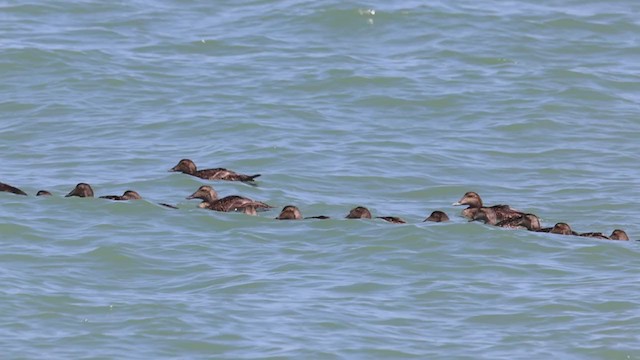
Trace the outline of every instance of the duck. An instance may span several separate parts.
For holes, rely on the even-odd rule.
[[[127,190],[122,194],[124,195],[112,195],[100,196],[99,198],[112,200],[119,201],[138,200],[142,200],[143,199],[140,194],[135,191],[131,190]],[[174,209],[179,209],[176,206],[165,203],[158,203],[158,205],[169,208]]]
[[[422,221],[424,222],[428,222],[426,221],[435,222],[444,222],[449,221],[449,217],[446,213],[442,211],[436,210],[431,213],[429,217]]]
[[[508,219],[521,216],[525,213],[512,209],[509,205],[496,205],[489,207],[485,207],[479,195],[475,192],[470,191],[464,194],[462,198],[457,202],[453,203],[454,206],[468,205],[468,207],[462,211],[462,215],[472,221],[476,220],[483,221],[488,224],[495,225],[499,222]]]
[[[349,214],[344,218],[351,219],[371,219],[372,217],[371,212],[365,207],[359,206],[350,210]]]
[[[39,190],[36,195],[37,196],[52,196],[52,193],[46,190]]]
[[[181,159],[178,164],[168,171],[175,172],[181,172],[189,175],[208,180],[223,180],[230,181],[253,182],[258,177],[262,174],[249,175],[239,174],[233,171],[223,168],[215,168],[198,170],[194,162],[189,159]]]
[[[579,234],[579,236],[584,237],[596,238],[600,239],[611,240],[617,240],[628,241],[629,239],[625,231],[619,229],[615,229],[611,234],[610,236],[607,236],[600,232],[591,232],[583,233]]]
[[[93,190],[89,184],[85,183],[78,183],[74,189],[64,197],[70,197],[74,196],[81,197],[91,197],[95,196]]]
[[[609,237],[612,240],[618,240],[625,241],[629,241],[629,238],[627,234],[624,230],[619,229],[615,229]]]
[[[496,226],[501,227],[515,229],[525,229],[531,231],[539,231],[541,228],[541,224],[539,218],[535,214],[527,213],[521,216],[508,219],[496,223]]]
[[[270,205],[244,197],[236,195],[227,196],[223,198],[219,199],[216,191],[211,186],[204,185],[197,188],[199,189],[185,199],[199,199],[203,200],[199,205],[199,207],[216,211],[227,212],[231,212],[235,211],[246,212],[247,207],[252,207],[256,210],[266,210],[272,208]]]
[[[345,217],[348,219],[373,219],[371,212],[365,207],[359,206],[350,210],[349,214]],[[380,216],[375,218],[384,220],[391,223],[402,224],[406,223],[406,221],[398,217],[392,216]]]
[[[280,220],[299,220],[303,218],[299,208],[293,205],[288,205],[283,208],[281,212],[275,219]]]
[[[394,216],[383,216],[379,217],[375,217],[378,219],[381,219],[388,222],[398,224],[406,224],[406,221],[401,218]]]
[[[610,237],[607,236],[600,232],[588,232],[586,233],[579,233],[578,236],[583,237],[596,238],[610,240]]]
[[[134,200],[140,200],[143,198],[136,191],[130,190],[126,190],[121,196],[119,195],[112,195],[100,196],[100,198],[119,201]]]
[[[5,192],[14,193],[12,194],[27,196],[27,193],[11,185],[0,182],[0,192]]]
[[[570,226],[566,223],[562,222],[558,222],[560,223],[556,223],[553,227],[545,228],[543,228],[539,230],[536,231],[539,232],[544,232],[563,235],[569,235],[578,236],[579,234],[572,230]]]

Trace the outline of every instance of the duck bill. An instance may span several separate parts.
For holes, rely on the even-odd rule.
[[[464,205],[458,201],[459,202],[455,202],[451,205],[455,206],[459,206]]]
[[[75,189],[73,190],[66,195],[64,196],[67,197],[78,196],[78,194],[76,190]]]

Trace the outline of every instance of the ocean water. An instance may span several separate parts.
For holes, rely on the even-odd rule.
[[[0,181],[24,189],[29,197],[0,192],[0,352],[3,359],[48,358],[52,359],[249,358],[294,359],[448,358],[463,359],[640,359],[640,305],[637,295],[640,244],[508,230],[465,221],[453,204],[467,191],[479,192],[487,204],[505,203],[540,216],[547,227],[563,220],[578,232],[624,229],[632,239],[640,239],[639,213],[640,157],[640,3],[636,1],[420,1],[374,2],[246,1],[4,1],[0,1]],[[202,184],[213,185],[220,195],[242,194],[277,207],[257,216],[201,210],[187,197]],[[256,185],[203,180],[167,171],[184,157],[203,167],[226,167],[246,174],[262,174]],[[125,202],[63,197],[79,182],[91,183],[97,195],[119,194],[128,189],[139,191],[145,201]],[[401,216],[408,224],[343,219],[350,208],[366,205],[377,216]],[[332,220],[274,221],[281,207],[296,204],[305,216],[330,215]],[[438,224],[421,222],[433,209],[447,211],[452,221]],[[52,198],[34,197],[40,188],[53,192]],[[159,201],[178,205],[178,211],[158,206]]]

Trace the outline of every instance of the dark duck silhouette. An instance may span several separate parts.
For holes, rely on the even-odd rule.
[[[617,229],[615,230],[614,230],[610,236],[607,236],[600,232],[591,232],[583,233],[579,234],[579,236],[584,237],[596,238],[608,240],[617,240],[628,241],[629,239],[627,235],[623,230]]]
[[[359,206],[350,210],[350,211],[346,218],[351,219],[372,219],[372,215],[370,211],[365,207]],[[375,218],[381,219],[388,222],[402,224],[407,222],[398,217],[390,216],[384,216]]]
[[[140,194],[135,191],[131,190],[127,190],[122,194],[124,195],[112,195],[100,196],[100,198],[118,201],[139,200],[143,199]],[[176,206],[164,203],[158,203],[158,205],[165,207],[175,209],[179,209]]]
[[[198,170],[194,162],[189,159],[183,159],[169,171],[176,172],[181,172],[189,175],[208,180],[223,180],[232,181],[251,182],[261,175],[260,174],[250,175],[239,174],[233,171],[223,168],[217,168]]]
[[[23,195],[26,196],[27,194],[23,191],[17,188],[7,184],[0,182],[0,192],[7,192],[19,195]]]
[[[46,190],[39,190],[36,195],[37,196],[52,196],[52,193]]]
[[[610,236],[611,241],[612,240],[616,240],[629,241],[629,238],[625,231],[620,229],[615,229]]]
[[[299,220],[303,218],[301,213],[299,209],[295,206],[291,205],[286,205],[282,210],[280,214],[274,219],[283,220]]]
[[[66,197],[70,197],[74,196],[81,197],[91,197],[95,196],[93,190],[89,184],[84,183],[80,183],[76,185],[76,186],[72,191],[65,196]]]
[[[348,219],[371,219],[372,217],[371,212],[365,207],[359,206],[350,210],[349,214],[345,217]]]
[[[467,192],[459,201],[452,204],[455,206],[468,205],[468,207],[462,211],[462,215],[472,221],[476,220],[481,221],[491,225],[495,225],[500,222],[509,219],[521,216],[525,213],[513,209],[508,205],[496,205],[489,207],[483,206],[482,198],[475,192]]]
[[[244,197],[236,195],[227,196],[223,198],[219,199],[216,191],[211,186],[203,185],[191,195],[185,199],[200,199],[203,201],[199,205],[199,207],[222,212],[241,212],[250,213],[254,212],[250,208],[254,210],[266,210],[272,208],[270,205]]]
[[[406,221],[398,217],[394,216],[384,216],[380,217],[376,217],[377,219],[381,219],[388,222],[398,224],[406,224]]]
[[[541,224],[539,218],[535,214],[527,213],[520,216],[504,220],[497,223],[496,222],[496,226],[514,229],[525,229],[531,231],[539,231],[541,228]]]
[[[100,196],[100,198],[119,201],[134,200],[140,200],[143,198],[136,191],[130,190],[128,190],[123,193],[123,195],[112,195]]]
[[[579,234],[571,229],[571,228],[567,223],[561,222],[560,223],[556,223],[553,227],[543,228],[539,230],[536,231],[540,232],[544,232],[562,235],[568,235],[579,236]]]
[[[428,222],[426,221],[435,222],[444,222],[449,221],[449,217],[448,216],[445,212],[437,210],[432,212],[429,217],[422,221],[424,222]]]

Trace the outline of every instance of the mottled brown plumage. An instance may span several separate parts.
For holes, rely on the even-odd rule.
[[[541,229],[540,219],[534,214],[527,213],[520,216],[504,220],[497,223],[496,222],[496,226],[515,229],[525,229],[531,231],[537,231]]]
[[[245,212],[247,207],[252,207],[256,210],[263,210],[273,208],[270,205],[244,197],[235,195],[229,196],[219,199],[216,191],[211,186],[204,185],[186,199],[199,199],[203,200],[199,207],[217,211],[228,212],[238,211]]]
[[[212,180],[220,180],[233,181],[250,182],[255,180],[261,174],[249,175],[239,174],[233,171],[223,168],[217,168],[198,170],[194,162],[189,159],[183,159],[169,171],[180,172],[203,179]]]
[[[27,194],[23,191],[17,188],[7,184],[0,182],[0,192],[7,192],[19,195],[23,195],[26,196]]]
[[[505,220],[515,218],[523,215],[524,213],[513,209],[508,205],[496,205],[489,207],[485,207],[479,195],[474,192],[467,192],[459,201],[453,204],[454,206],[467,205],[468,207],[462,211],[462,215],[472,221],[482,221],[488,224],[493,225]]]

